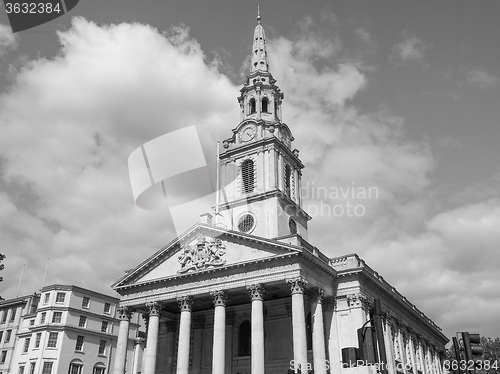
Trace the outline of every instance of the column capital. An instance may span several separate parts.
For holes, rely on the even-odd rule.
[[[118,318],[121,320],[126,320],[130,321],[131,317],[132,317],[133,311],[130,307],[124,306],[119,306],[117,309],[118,314]]]
[[[192,307],[193,301],[191,296],[180,296],[182,297],[178,297],[177,299],[179,306],[181,312],[186,311],[190,312],[192,311]]]
[[[222,290],[213,290],[215,291],[211,291],[210,293],[213,299],[214,306],[226,306],[227,296],[227,294]]]
[[[155,301],[153,302],[148,302],[144,305],[149,309],[149,316],[160,316],[160,310],[161,308],[159,303]]]
[[[295,294],[303,294],[306,286],[307,284],[307,280],[301,276],[296,278],[286,280],[287,284],[291,287],[291,291],[292,295]]]
[[[247,288],[250,294],[251,298],[251,301],[256,300],[262,301],[264,297],[265,291],[264,286],[261,284],[254,284],[252,285],[248,285]]]

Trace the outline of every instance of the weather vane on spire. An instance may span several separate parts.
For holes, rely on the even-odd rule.
[[[259,25],[261,23],[260,8],[260,3],[258,3],[258,12],[257,19]]]

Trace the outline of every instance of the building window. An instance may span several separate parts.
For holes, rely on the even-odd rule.
[[[83,363],[82,361],[78,359],[75,359],[71,361],[69,367],[68,374],[81,374],[82,372],[83,367]]]
[[[250,356],[251,352],[251,325],[250,321],[246,320],[240,324],[239,329],[239,338],[238,355],[241,356]]]
[[[7,330],[6,333],[5,342],[3,343],[9,343],[10,341],[11,336],[12,332],[12,330]]]
[[[35,319],[31,319],[30,322],[30,326],[33,326],[35,323]]]
[[[53,365],[53,362],[44,362],[42,372],[42,374],[51,374]]]
[[[276,119],[278,116],[278,102],[276,101],[274,103],[274,107]]]
[[[16,309],[12,309],[10,318],[10,322],[14,322],[15,320],[16,313]]]
[[[86,326],[87,318],[86,316],[80,316],[79,321],[79,327],[84,327]]]
[[[35,340],[35,344],[34,348],[39,348],[41,340],[42,333],[37,333],[36,336]]]
[[[306,317],[306,342],[307,350],[312,350],[312,317],[311,312],[309,312]]]
[[[49,338],[47,344],[47,348],[55,348],[57,347],[58,333],[56,332],[50,332],[49,334]]]
[[[3,324],[6,323],[8,312],[8,310],[4,310],[2,317],[1,323]]]
[[[247,159],[241,164],[242,187],[242,192],[245,193],[249,193],[253,192],[254,188],[254,165],[253,160]]]
[[[103,332],[107,332],[108,328],[108,323],[109,325],[108,321],[102,321],[101,330]]]
[[[82,351],[83,349],[84,340],[84,336],[77,336],[76,346],[75,347],[75,351]]]
[[[62,319],[62,312],[54,312],[53,314],[52,323],[61,323]]]
[[[242,232],[246,233],[250,232],[254,228],[255,222],[255,221],[254,217],[250,214],[244,214],[239,220],[237,226],[239,231]]]
[[[100,340],[100,342],[98,350],[98,354],[101,355],[105,355],[106,345],[106,340]]]
[[[1,364],[5,363],[6,360],[7,350],[3,350],[1,353],[0,358],[0,363],[3,363]]]
[[[104,313],[106,314],[110,314],[111,310],[111,304],[109,303],[105,303],[104,306]]]
[[[290,233],[293,235],[297,234],[297,225],[295,221],[291,218],[290,217],[289,224]]]
[[[104,374],[105,372],[106,366],[102,363],[96,363],[93,369],[93,373],[91,374]]]
[[[0,331],[0,343],[1,343],[3,335],[3,331]]]
[[[19,367],[18,374],[24,374],[24,370],[25,366],[24,365],[20,365]]]
[[[30,370],[29,374],[33,374],[35,373],[36,363],[37,362],[31,362],[30,365]]]
[[[256,112],[256,102],[254,98],[252,98],[251,100],[250,98],[249,105],[249,110],[250,114],[252,114]]]
[[[46,312],[42,312],[44,313],[41,313],[41,317],[40,324],[44,324],[45,322],[46,316]]]
[[[264,97],[262,100],[262,112],[267,113],[268,111],[269,101],[267,97]]]
[[[23,353],[27,353],[28,352],[31,338],[30,337],[26,337],[28,338],[25,338],[24,348],[23,349]]]
[[[285,178],[284,182],[285,190],[285,194],[290,197],[291,197],[291,169],[289,165],[285,165],[285,173],[284,178]]]
[[[83,297],[82,302],[82,308],[88,309],[90,304],[90,298],[88,297]]]
[[[44,304],[47,304],[49,302],[50,294],[51,293],[46,293],[44,296]]]
[[[57,292],[56,297],[56,303],[64,303],[65,299],[65,293],[61,292]]]

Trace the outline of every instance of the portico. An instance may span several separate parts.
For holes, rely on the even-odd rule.
[[[157,256],[165,260],[157,266],[167,269],[168,258],[175,257],[178,262],[177,269],[171,269],[173,274],[160,279],[149,279],[147,273],[153,266],[154,258],[149,259],[142,270],[137,268],[114,287],[123,295],[120,311],[120,336],[126,336],[131,312],[142,313],[148,322],[143,374],[162,372],[184,374],[189,372],[221,374],[235,372],[249,372],[258,374],[288,371],[292,361],[297,368],[306,367],[313,357],[315,365],[323,366],[326,359],[322,303],[322,298],[333,296],[335,271],[328,263],[328,259],[317,257],[294,244],[278,243],[229,232],[210,226],[199,224],[191,233]],[[201,252],[215,242],[225,253],[219,258],[226,261],[218,266],[208,266],[195,271],[183,273],[177,253],[184,253],[184,247],[194,246]],[[263,257],[234,264],[230,263],[234,255],[243,258],[257,252],[257,248]],[[118,354],[114,374],[124,374],[124,360]],[[169,333],[166,326],[170,326],[174,344],[166,344],[166,337]],[[160,356],[176,357],[170,364],[165,365]],[[313,318],[306,322],[307,313],[312,313]],[[119,338],[117,353],[122,349]],[[327,373],[319,368],[318,373]],[[195,327],[192,321],[199,321]],[[297,238],[289,238],[290,243]]]

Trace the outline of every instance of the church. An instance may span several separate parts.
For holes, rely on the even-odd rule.
[[[239,94],[240,121],[224,141],[219,155],[220,183],[224,186],[222,204],[217,204],[215,216],[209,213],[202,214],[201,221],[116,281],[111,287],[121,295],[119,312],[120,324],[113,374],[133,373],[152,374],[283,374],[293,372],[360,374],[376,373],[378,368],[365,361],[368,343],[362,357],[360,344],[373,330],[374,299],[380,300],[388,374],[443,374],[444,347],[448,340],[437,325],[355,254],[330,258],[308,242],[308,225],[311,218],[304,209],[300,192],[303,164],[293,144],[292,130],[283,122],[281,109],[284,96],[269,69],[265,32],[259,14],[253,37],[250,72]],[[146,324],[146,338],[140,343],[130,334],[130,320],[134,313],[141,314]],[[127,363],[127,351],[134,342],[140,344],[143,351],[141,369]]]

